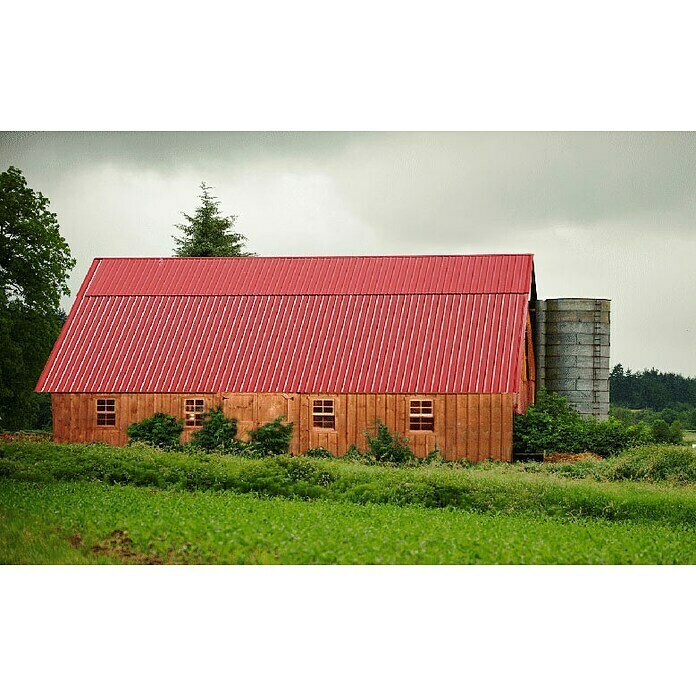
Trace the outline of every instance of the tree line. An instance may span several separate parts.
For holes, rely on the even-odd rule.
[[[49,394],[35,394],[33,390],[66,318],[60,306],[61,297],[69,295],[67,283],[70,274],[76,263],[66,240],[61,234],[56,214],[49,209],[50,201],[41,193],[30,188],[21,170],[12,166],[0,174],[0,347],[0,430],[51,429],[51,402]],[[235,230],[236,215],[226,216],[221,213],[218,199],[211,194],[211,188],[204,181],[201,185],[200,204],[192,215],[183,212],[184,222],[174,226],[183,234],[173,237],[176,257],[251,256],[244,248],[247,238]]]
[[[609,373],[611,414],[629,423],[646,422],[653,425],[656,421],[662,420],[668,425],[678,422],[687,429],[696,429],[696,378],[669,372],[661,372],[653,368],[634,372],[617,363]]]
[[[624,369],[620,363],[613,367],[610,374],[610,398],[612,405],[635,409],[647,409],[660,410],[678,404],[689,405],[696,408],[696,377],[685,377],[681,375],[669,372],[661,372],[653,368],[634,372],[629,369]]]

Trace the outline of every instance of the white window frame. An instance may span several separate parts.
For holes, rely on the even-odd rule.
[[[185,427],[189,428],[200,427],[203,423],[203,414],[205,411],[205,399],[198,397],[186,397],[184,400],[184,419]],[[190,401],[192,408],[189,407]]]
[[[312,427],[317,429],[326,430],[336,430],[335,399],[321,398],[312,400]],[[317,425],[317,421],[323,424]],[[330,423],[330,425],[324,424],[325,423]]]
[[[413,432],[434,432],[434,404],[432,399],[410,399],[409,404],[409,430]]]

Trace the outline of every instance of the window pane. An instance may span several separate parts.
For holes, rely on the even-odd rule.
[[[326,400],[318,399],[320,400],[313,400],[312,411],[313,415],[334,415],[334,401],[330,399]]]
[[[112,426],[116,424],[115,417],[115,412],[97,412],[97,425],[108,426]]]
[[[331,415],[316,415],[316,413],[313,417],[313,427],[318,428],[335,429],[335,416]]]

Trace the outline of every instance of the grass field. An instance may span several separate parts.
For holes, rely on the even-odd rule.
[[[1,443],[0,448],[0,563],[679,563],[696,564],[696,488],[691,481],[694,454],[687,448],[655,448],[632,452],[610,461],[547,465],[513,465],[490,463],[469,467],[440,465],[405,470],[346,461],[283,457],[258,460],[164,452],[151,449],[41,443]]]
[[[0,560],[4,563],[258,563],[268,564],[363,563],[413,564],[468,563],[512,564],[525,563],[696,563],[696,528],[641,522],[547,518],[522,514],[496,515],[451,509],[437,510],[403,506],[269,499],[223,492],[178,492],[91,483],[60,483],[42,484],[5,481],[0,487]]]

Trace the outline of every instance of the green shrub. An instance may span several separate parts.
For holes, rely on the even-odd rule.
[[[368,452],[361,452],[354,443],[346,450],[345,454],[341,455],[340,459],[351,462],[358,462],[362,464],[375,464],[375,458]]]
[[[362,454],[355,444],[351,444],[348,448],[346,452],[342,456],[341,458],[359,460],[362,456]]]
[[[633,449],[623,453],[614,460],[612,478],[616,480],[624,480],[670,481],[678,483],[696,483],[696,453],[693,449],[680,446],[650,445]]]
[[[593,418],[584,418],[584,438],[581,439],[582,451],[589,451],[604,456],[610,456],[629,448],[651,443],[652,435],[649,427],[644,424],[628,425],[617,419],[610,417],[605,421],[599,421]]]
[[[234,439],[237,433],[237,421],[234,419],[229,419],[225,417],[221,406],[218,407],[203,414],[203,420],[202,427],[193,433],[191,441],[195,446],[208,452],[216,450],[226,452],[234,451]]]
[[[516,414],[514,418],[513,441],[513,449],[517,452],[524,452],[529,453],[547,451],[561,451],[572,452],[577,451],[578,434],[582,424],[580,415],[568,404],[567,399],[549,393],[542,387],[538,392],[535,404],[529,406],[524,415]]]
[[[225,451],[226,454],[231,454],[250,459],[257,459],[265,456],[264,452],[257,446],[250,442],[246,442],[241,440],[233,440],[232,442]]]
[[[684,429],[681,422],[678,420],[676,420],[671,423],[670,428],[670,442],[673,444],[679,444],[683,442]]]
[[[439,448],[436,442],[434,449],[429,452],[423,459],[423,463],[427,464],[434,463],[441,463],[445,461],[442,452]]]
[[[661,418],[656,418],[651,425],[653,439],[655,443],[670,444],[680,444],[683,440],[683,427],[680,421],[676,419],[669,423],[665,420]]]
[[[613,417],[605,421],[598,420],[593,417],[584,417],[571,406],[566,398],[548,392],[543,388],[538,391],[536,403],[530,406],[524,415],[514,415],[513,448],[515,452],[556,452],[575,453],[589,451],[602,456],[610,456],[631,447],[648,444],[654,441],[653,432],[643,423],[632,425]]]
[[[666,443],[670,442],[670,429],[668,423],[661,418],[658,418],[653,421],[651,428],[654,442],[659,443]]]
[[[392,434],[384,423],[377,419],[374,425],[374,434],[368,431],[364,432],[370,453],[377,462],[391,462],[399,464],[404,464],[415,457],[409,446],[406,438],[397,434]]]
[[[335,477],[332,473],[306,461],[296,458],[285,456],[279,456],[275,458],[274,462],[284,470],[289,479],[293,481],[305,481],[314,485],[326,486],[335,481]]]
[[[652,421],[651,427],[653,442],[660,444],[680,444],[683,439],[683,427],[680,421],[676,419],[669,423],[662,418],[657,418]]]
[[[374,459],[370,454],[366,453],[362,453],[355,444],[351,444],[341,458],[345,460],[372,464],[374,463]]]
[[[310,448],[305,452],[305,456],[309,457],[320,458],[333,458],[334,455],[328,450],[324,448],[320,447]]]
[[[46,393],[35,393],[32,395],[35,409],[33,428],[40,431],[50,432],[52,429],[52,402],[51,395]]]
[[[292,437],[293,423],[283,424],[284,416],[279,417],[253,430],[249,431],[250,442],[254,450],[263,455],[282,454],[288,453],[291,439]]]
[[[150,417],[129,425],[127,429],[127,434],[131,442],[138,442],[161,448],[168,449],[178,446],[180,442],[180,437],[183,430],[183,421],[177,419],[173,416],[159,412]]]

